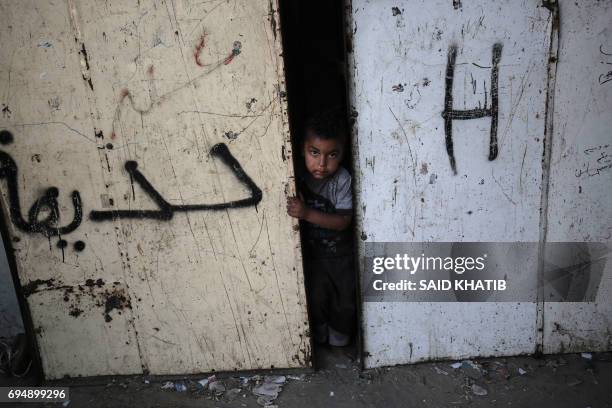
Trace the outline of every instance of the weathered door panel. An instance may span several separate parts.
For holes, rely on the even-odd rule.
[[[362,255],[365,242],[538,242],[539,234],[543,142],[549,45],[551,28],[550,12],[538,1],[514,2],[374,1],[352,1],[351,21],[352,45],[352,104],[357,114],[356,121],[357,215]],[[398,303],[364,303],[363,314],[365,364],[369,367],[439,358],[529,353],[535,349],[537,311],[535,303]],[[537,256],[516,260],[512,267],[537,272]]]
[[[610,205],[612,198],[612,136],[610,132],[612,128],[612,33],[609,28],[612,17],[612,3],[592,1],[582,2],[560,1],[561,14],[559,55],[556,76],[556,90],[554,104],[554,127],[552,145],[547,241],[599,243],[609,244],[612,236],[612,209]],[[580,302],[546,303],[544,310],[544,351],[548,353],[605,350],[609,350],[612,343],[612,301],[612,266],[609,253],[601,256],[588,249],[588,268],[589,285],[598,288],[595,302]],[[580,256],[586,246],[577,244],[573,256]],[[586,260],[578,258],[580,263]]]
[[[292,193],[292,169],[277,13],[267,1],[207,2],[172,1],[112,2],[70,0],[56,4],[52,2],[5,2],[0,6],[3,22],[0,79],[4,107],[1,128],[10,132],[14,141],[2,145],[2,203],[16,254],[19,278],[27,293],[47,378],[130,373],[174,374],[308,365],[309,345],[299,239],[294,222],[283,212],[285,195]],[[60,230],[55,229],[50,209],[57,200]],[[56,201],[48,187],[57,187],[59,194]]]

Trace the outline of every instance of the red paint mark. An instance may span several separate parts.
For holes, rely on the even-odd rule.
[[[120,102],[122,102],[126,97],[130,95],[130,91],[126,88],[125,88],[121,90],[120,95]]]
[[[111,138],[113,141],[116,137],[117,136],[115,132],[113,131],[111,134]]]
[[[206,66],[200,61],[200,55],[203,48],[205,47],[206,33],[204,33],[200,38],[199,42],[198,43],[195,48],[194,56],[196,64],[201,67],[202,67]]]
[[[231,63],[234,58],[236,54],[233,52],[227,57],[226,58],[223,63],[225,65],[229,65],[227,64]]]
[[[147,74],[152,77],[154,73],[154,66],[152,65],[150,65],[147,70]]]
[[[229,65],[227,64],[231,63],[235,56],[239,55],[241,53],[241,49],[242,45],[240,41],[235,41],[233,45],[233,48],[230,54],[226,57],[224,61],[224,65]]]

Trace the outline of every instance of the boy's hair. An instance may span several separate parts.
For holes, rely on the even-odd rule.
[[[320,113],[311,117],[306,121],[305,128],[305,137],[308,131],[310,131],[322,139],[327,140],[337,140],[343,143],[347,140],[347,135],[346,128],[344,122],[344,118],[340,115],[338,111],[334,110]]]

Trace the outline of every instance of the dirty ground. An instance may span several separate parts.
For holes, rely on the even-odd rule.
[[[280,371],[253,376],[225,375],[164,379],[141,377],[92,378],[90,384],[71,385],[69,407],[101,408],[106,407],[184,407],[253,408],[266,405],[270,407],[432,407],[536,407],[612,407],[612,353],[576,354],[546,356],[540,359],[529,357],[499,358],[436,362],[359,371],[357,362],[343,349],[323,349],[318,354],[320,369],[310,374],[284,373]],[[25,385],[35,379],[31,376],[23,379],[1,377],[0,385]],[[70,384],[70,380],[64,380],[59,384]],[[46,404],[57,407],[63,404]]]

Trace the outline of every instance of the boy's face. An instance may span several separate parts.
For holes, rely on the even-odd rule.
[[[304,150],[305,164],[308,171],[315,179],[324,179],[332,175],[337,171],[343,156],[343,145],[341,141],[337,139],[323,139],[311,131],[308,131],[304,143]]]

